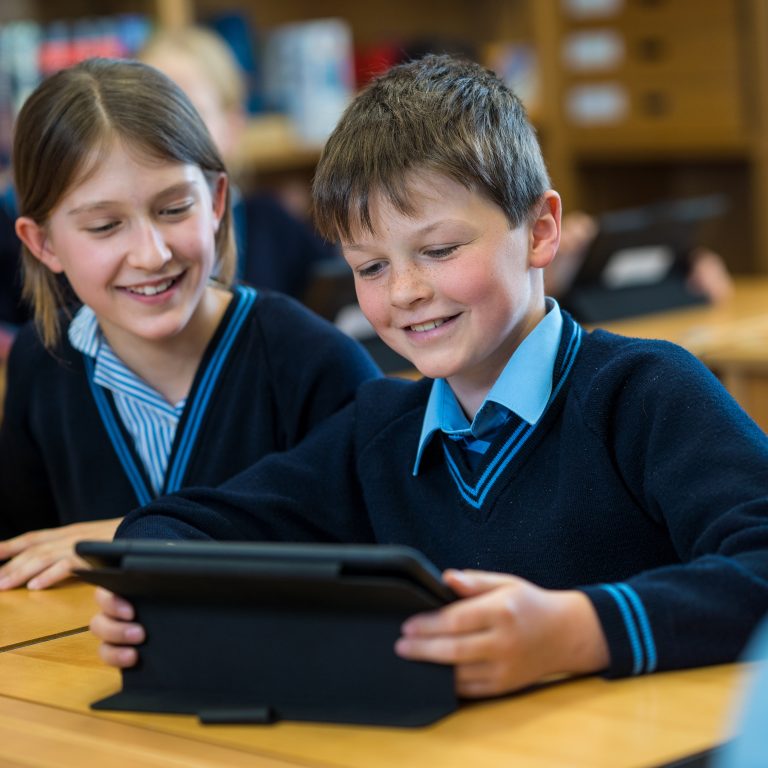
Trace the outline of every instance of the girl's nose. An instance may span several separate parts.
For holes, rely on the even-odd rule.
[[[167,245],[160,229],[152,224],[142,226],[132,242],[128,260],[131,266],[148,271],[156,271],[162,268],[172,257],[171,249]]]

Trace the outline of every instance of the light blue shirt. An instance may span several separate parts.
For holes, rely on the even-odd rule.
[[[436,432],[441,431],[452,437],[472,437],[468,448],[483,453],[490,443],[482,437],[492,435],[506,420],[511,411],[529,424],[535,424],[544,412],[551,394],[553,373],[562,331],[562,317],[559,306],[554,299],[547,298],[545,315],[517,348],[487,395],[471,423],[464,413],[446,379],[435,379],[427,405],[412,475],[417,475],[424,450]]]
[[[104,337],[95,314],[89,307],[83,306],[72,320],[68,330],[68,338],[73,347],[82,353],[94,359],[94,383],[112,392],[116,408],[125,427],[133,440],[135,448],[146,470],[153,490],[157,495],[162,488],[177,427],[185,406],[186,398],[173,405],[169,404],[163,396],[134,373],[117,357]]]

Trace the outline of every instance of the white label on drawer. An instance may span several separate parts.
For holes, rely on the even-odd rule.
[[[566,112],[571,122],[582,125],[605,124],[619,122],[625,118],[629,110],[629,98],[625,89],[621,84],[613,82],[585,84],[574,86],[567,91],[565,104]]]
[[[614,69],[622,63],[625,55],[625,45],[623,37],[614,30],[607,29],[603,30],[596,29],[571,33],[563,40],[562,55],[563,63],[570,71],[598,71]]]
[[[562,0],[561,5],[564,14],[568,17],[577,19],[592,18],[615,16],[623,9],[624,4],[624,0]]]
[[[658,282],[665,277],[674,263],[675,255],[673,249],[666,245],[627,248],[616,251],[610,258],[602,274],[602,282],[609,288],[614,289],[653,284]]]

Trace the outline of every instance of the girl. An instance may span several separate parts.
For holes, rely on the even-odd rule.
[[[13,159],[19,208],[16,230],[24,245],[25,294],[34,307],[36,326],[22,331],[11,353],[4,423],[0,435],[0,537],[14,536],[0,544],[0,590],[22,585],[40,589],[66,577],[77,563],[71,544],[82,538],[110,539],[122,516],[134,507],[189,485],[217,485],[266,454],[295,445],[314,425],[349,401],[360,382],[378,374],[375,366],[356,344],[291,300],[279,295],[230,285],[234,261],[227,171],[204,125],[183,92],[161,73],[137,62],[93,59],[48,78],[28,99],[17,118]]]

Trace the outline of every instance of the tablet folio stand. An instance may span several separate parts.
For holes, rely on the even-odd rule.
[[[102,585],[134,603],[138,620],[147,628],[147,639],[140,649],[140,662],[135,668],[123,670],[123,690],[91,705],[95,709],[197,714],[204,723],[266,723],[284,719],[415,727],[430,723],[457,709],[452,666],[402,660],[392,650],[404,620],[415,613],[439,607],[443,602],[426,589],[398,575],[346,575],[335,563],[305,563],[287,568],[285,574],[276,579],[276,563],[221,563],[218,572],[200,573],[199,563],[174,560],[172,573],[154,561],[145,568],[136,557],[129,571],[106,567],[78,573],[85,580]]]

